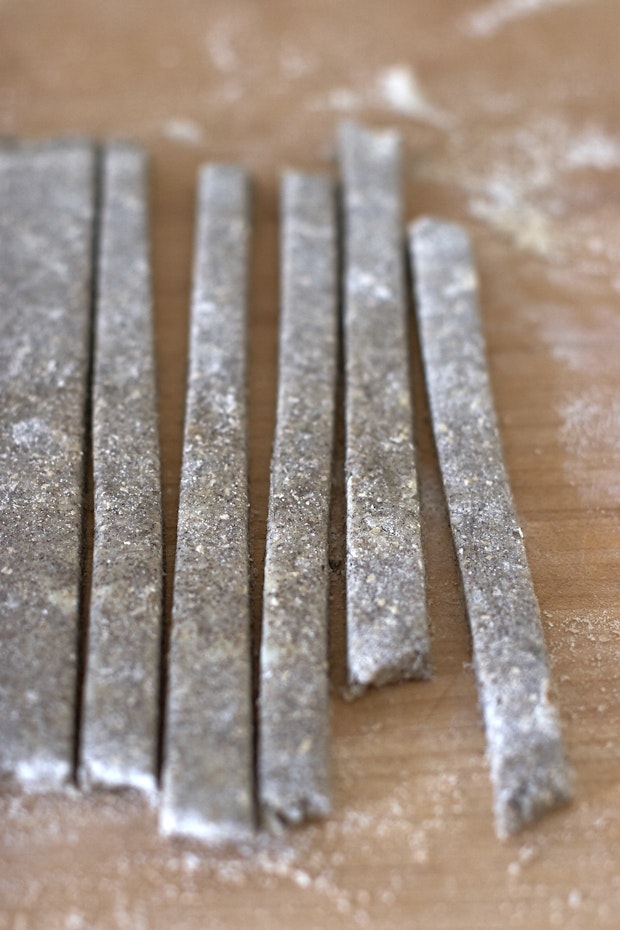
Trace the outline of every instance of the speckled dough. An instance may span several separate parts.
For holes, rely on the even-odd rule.
[[[501,837],[509,835],[571,797],[570,773],[566,765],[556,710],[549,700],[549,675],[539,611],[506,473],[485,360],[483,336],[477,306],[477,282],[468,237],[459,226],[424,218],[410,228],[410,241],[421,343],[434,433],[473,640],[473,649],[494,791],[496,830]]]
[[[216,840],[248,831],[253,825],[252,729],[246,429],[246,316],[249,224],[249,194],[246,174],[234,166],[207,166],[200,175],[183,457],[180,494],[169,673],[161,826],[163,831]]]
[[[95,184],[95,161],[92,146],[84,141],[0,147],[0,772],[33,789],[56,789],[71,777],[73,764],[83,472],[83,448],[91,302],[91,262]]]
[[[420,514],[412,430],[412,405],[409,379],[400,176],[400,139],[394,132],[372,132],[348,123],[341,127],[339,139],[344,188],[345,253],[344,308],[347,547],[347,646],[350,689],[355,693],[371,686],[402,679],[430,677],[429,644],[420,527]]]
[[[133,786],[152,794],[156,791],[162,579],[162,539],[160,473],[150,279],[145,153],[129,145],[112,144],[104,150],[102,161],[102,190],[98,262],[93,399],[94,547],[82,733],[81,778],[86,785]]]
[[[272,462],[266,552],[260,678],[259,730],[259,794],[264,820],[272,827],[330,813],[329,772],[329,705],[327,659],[328,536],[335,395],[338,303],[336,225],[333,183],[324,177],[290,173],[284,176],[281,192],[281,304],[277,424]]]

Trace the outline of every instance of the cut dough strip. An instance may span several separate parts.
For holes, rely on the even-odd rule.
[[[328,542],[336,373],[338,320],[336,219],[333,185],[327,178],[290,172],[284,176],[281,191],[281,309],[277,422],[272,464],[267,536],[260,673],[259,731],[259,795],[264,819],[271,827],[327,815],[330,810],[329,777],[329,702],[327,666]]]
[[[497,835],[506,837],[571,797],[571,780],[564,754],[556,710],[549,698],[549,674],[540,616],[503,459],[485,358],[484,343],[477,303],[477,282],[468,236],[459,226],[431,219],[422,219],[410,227],[410,247],[421,345],[434,434],[473,641],[473,650],[493,785]]]
[[[84,784],[114,787],[133,786],[153,795],[157,786],[159,687],[162,599],[162,519],[159,446],[157,421],[146,181],[146,155],[138,148],[123,144],[109,144],[103,151],[93,390],[94,541],[87,665],[84,691],[81,754],[81,778]]]
[[[246,319],[249,223],[249,196],[247,174],[235,166],[218,165],[205,167],[200,175],[185,422],[169,669],[161,823],[162,831],[216,840],[242,834],[253,828],[253,746],[249,587],[246,397]]]
[[[428,633],[418,491],[412,429],[412,405],[409,378],[400,157],[400,137],[392,132],[373,132],[349,123],[342,125],[339,140],[344,202],[344,316],[347,550],[347,643],[349,686],[354,694],[367,687],[403,679],[428,678],[430,673]]]
[[[0,147],[0,498],[0,772],[35,790],[57,789],[73,775],[77,683],[85,422],[90,334],[92,254],[97,161],[91,144],[84,141]]]

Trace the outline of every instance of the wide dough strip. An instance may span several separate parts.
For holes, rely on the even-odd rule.
[[[281,183],[281,297],[278,400],[276,431],[272,462],[266,553],[260,675],[259,727],[259,795],[264,821],[273,826],[327,815],[330,810],[329,769],[329,695],[327,661],[328,619],[328,544],[338,333],[337,252],[336,214],[333,184],[327,177],[288,172]]]
[[[0,146],[0,585],[0,772],[33,789],[56,789],[70,779],[73,773],[77,685],[85,422],[90,333],[92,259],[96,180],[95,152],[90,142],[78,141]]]

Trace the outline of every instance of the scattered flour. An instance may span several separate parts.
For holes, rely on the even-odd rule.
[[[584,354],[580,346],[571,344],[558,344],[549,344],[549,350],[552,356],[566,369],[573,372],[582,372],[584,368]]]
[[[563,465],[568,481],[576,490],[581,500],[591,508],[592,520],[602,509],[617,508],[620,502],[620,398],[612,385],[594,382],[580,391],[568,391],[557,406],[557,412],[560,419],[559,439],[566,453]]]
[[[346,809],[326,822],[276,838],[262,833],[228,850],[210,848],[190,843],[171,843],[157,836],[154,812],[133,797],[101,794],[88,797],[69,790],[69,796],[0,797],[0,813],[4,826],[2,853],[10,852],[16,868],[3,877],[6,905],[20,909],[36,905],[50,918],[46,926],[55,927],[54,918],[63,914],[63,927],[93,926],[92,913],[100,907],[100,899],[113,889],[115,927],[136,930],[153,926],[152,914],[171,908],[178,909],[179,927],[196,926],[195,919],[183,924],[190,910],[253,887],[263,896],[287,885],[314,899],[313,906],[343,915],[349,927],[372,925],[373,913],[394,907],[413,881],[422,883],[448,823],[453,837],[464,829],[464,788],[456,773],[431,767],[415,785],[404,777],[386,794]],[[362,777],[357,760],[340,751],[341,772],[356,785]],[[378,859],[387,848],[393,857],[392,864],[377,871],[377,877],[368,887],[359,877],[376,869]],[[40,864],[31,872],[19,869],[20,853],[30,854],[34,845]],[[132,841],[123,845],[116,828],[130,822]],[[85,857],[76,858],[76,849],[88,849]],[[146,884],[150,890],[147,898],[138,890]],[[350,870],[353,859],[360,865],[360,870]]]
[[[376,94],[391,111],[437,126],[439,128],[446,128],[453,123],[452,117],[431,103],[422,88],[415,72],[409,67],[405,65],[395,65],[381,70],[376,79]]]
[[[619,687],[615,674],[615,661],[620,643],[620,615],[617,609],[611,610],[594,608],[585,613],[567,615],[555,621],[555,625],[560,627],[563,648],[567,648],[574,655],[579,655],[585,674],[589,676],[591,683],[587,690],[581,688],[579,697],[583,703],[572,705],[571,714],[581,715],[588,709],[590,713],[594,710],[597,714],[605,714],[618,705]]]
[[[486,6],[479,9],[469,14],[464,23],[465,29],[469,34],[486,37],[494,35],[504,27],[514,21],[557,7],[563,6],[577,2],[577,0],[495,0]]]
[[[548,256],[552,248],[552,232],[550,220],[541,209],[523,199],[516,188],[500,181],[496,181],[490,185],[483,196],[475,196],[470,199],[469,206],[470,213],[509,238],[517,248],[543,256]]]
[[[163,124],[162,131],[164,136],[172,141],[178,142],[186,145],[195,146],[203,144],[205,140],[203,129],[196,121],[190,119],[177,117],[169,119]]]
[[[548,258],[566,257],[575,252],[583,258],[583,242],[588,240],[587,229],[584,236],[576,234],[575,223],[566,223],[566,215],[570,208],[571,175],[578,170],[605,172],[620,170],[620,137],[597,124],[574,127],[560,117],[548,118],[490,133],[488,139],[473,145],[466,127],[450,135],[447,165],[439,169],[436,180],[457,182],[466,195],[470,214],[509,238],[517,248]],[[620,235],[620,223],[610,218],[607,243],[602,243],[599,252],[605,251]],[[605,262],[590,262],[587,272],[605,270]],[[584,226],[591,220],[585,214],[574,221]],[[557,193],[563,189],[569,190],[568,198]],[[433,167],[428,173],[433,176]]]
[[[560,438],[572,460],[583,460],[595,458],[602,465],[609,464],[612,458],[620,455],[620,398],[611,386],[594,383],[578,393],[567,395],[558,410],[562,420]]]
[[[279,63],[282,74],[286,79],[295,80],[310,74],[316,69],[316,63],[313,56],[307,54],[302,54],[298,49],[291,47],[287,47],[282,50],[279,59]]]
[[[456,122],[452,116],[431,102],[423,89],[415,72],[411,67],[401,64],[394,64],[380,70],[369,79],[359,79],[350,86],[337,87],[328,92],[316,105],[317,109],[327,109],[343,112],[352,112],[367,108],[373,109],[378,108],[425,123],[439,129],[446,130]]]
[[[568,278],[562,265],[559,278],[568,282],[563,299],[532,302],[523,306],[520,317],[521,322],[534,333],[537,343],[542,344],[558,369],[558,380],[548,401],[557,418],[557,441],[562,452],[562,466],[568,484],[587,508],[592,521],[597,521],[601,508],[617,507],[620,502],[620,396],[618,392],[617,348],[620,335],[617,307],[608,298],[609,277],[589,281],[585,280],[581,265],[575,262],[576,274]],[[578,288],[590,304],[586,317],[572,292]],[[584,533],[588,533],[588,523],[586,519]],[[599,248],[598,243],[592,243],[591,248]]]
[[[594,168],[602,171],[620,168],[620,137],[610,135],[598,126],[588,126],[582,132],[575,135],[571,144],[564,154],[564,168]]]
[[[366,100],[364,94],[347,87],[340,87],[327,92],[326,99],[327,108],[333,110],[343,112],[349,112],[361,109],[365,104]]]
[[[226,18],[210,23],[205,39],[207,51],[213,65],[220,72],[227,74],[236,71],[239,65],[239,57],[234,47],[233,41],[234,37],[234,23]]]

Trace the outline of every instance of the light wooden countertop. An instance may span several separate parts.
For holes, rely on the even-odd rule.
[[[156,328],[168,565],[172,564],[180,455],[196,166],[207,160],[238,160],[254,173],[255,227],[249,333],[252,522],[255,560],[254,612],[258,614],[276,379],[277,265],[277,176],[284,166],[332,170],[334,128],[344,115],[402,130],[406,143],[408,214],[435,213],[465,222],[476,244],[491,373],[508,466],[543,619],[576,792],[575,803],[505,845],[496,841],[468,633],[426,412],[421,402],[417,417],[434,668],[433,682],[386,688],[350,704],[342,700],[342,576],[333,574],[333,815],[329,821],[246,850],[217,852],[159,838],[153,813],[130,797],[0,797],[0,927],[15,930],[174,930],[294,927],[300,930],[343,928],[616,928],[620,911],[620,688],[618,668],[620,637],[620,85],[617,68],[620,6],[615,0],[452,0],[448,4],[425,0],[208,0],[105,0],[4,0],[0,5],[0,134],[34,137],[72,133],[127,137],[143,142],[152,156],[152,216]],[[423,394],[414,339],[414,389]]]

